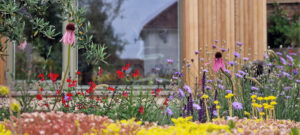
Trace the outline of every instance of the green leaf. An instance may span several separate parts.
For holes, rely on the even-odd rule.
[[[291,128],[291,130],[290,135],[300,135],[299,129],[298,129],[295,127]]]

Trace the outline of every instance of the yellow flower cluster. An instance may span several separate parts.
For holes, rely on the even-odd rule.
[[[276,98],[275,96],[261,97],[257,97],[256,95],[252,95],[251,97],[252,101],[252,115],[253,117],[259,115],[261,119],[265,115],[266,115],[266,119],[273,118],[275,119],[275,105],[277,105]],[[256,108],[262,109],[262,107],[264,108],[264,112],[257,112],[257,109]],[[256,103],[256,98],[259,102],[260,103]]]
[[[190,117],[174,119],[171,120],[174,122],[174,126],[170,126],[166,128],[164,128],[160,126],[154,126],[148,129],[142,128],[138,133],[138,135],[172,135],[176,134],[181,135],[191,135],[208,134],[212,134],[212,133],[216,134],[220,133],[220,134],[225,132],[230,133],[229,126],[227,125],[217,125],[212,123],[196,124],[196,123],[191,121],[192,117],[190,115]]]
[[[230,98],[234,96],[234,94],[230,93],[226,95],[225,98],[229,99]]]
[[[1,124],[0,125],[0,135],[11,135],[12,134],[10,130],[5,129],[5,125]]]
[[[203,94],[201,98],[206,99],[208,98],[208,95],[204,94]]]
[[[9,92],[9,88],[5,86],[1,86],[0,89],[0,94],[4,96],[8,94]]]
[[[10,107],[10,109],[14,112],[19,112],[20,111],[20,107],[19,103],[15,102],[13,102]]]

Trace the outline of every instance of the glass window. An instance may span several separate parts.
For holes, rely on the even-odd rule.
[[[110,84],[124,84],[124,80],[118,78],[117,70],[119,70],[127,64],[131,65],[130,66],[126,73],[134,73],[138,70],[141,76],[132,83],[139,84],[149,84],[149,82],[159,81],[163,81],[167,82],[172,73],[179,70],[180,59],[179,50],[180,49],[178,35],[178,7],[177,0],[79,0],[79,7],[87,7],[87,11],[86,16],[92,27],[92,31],[90,31],[94,37],[93,41],[98,44],[105,45],[110,56],[107,59],[108,64],[95,65],[81,60],[81,50],[79,50],[79,65],[78,69],[82,72],[82,76],[78,79],[81,84],[87,84],[91,81]],[[103,69],[102,76],[97,75],[99,68]]]

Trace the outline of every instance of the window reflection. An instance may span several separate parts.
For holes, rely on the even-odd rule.
[[[150,81],[162,80],[167,82],[167,78],[175,71],[179,71],[179,56],[178,27],[178,14],[177,16],[178,5],[176,0],[96,0],[79,0],[79,7],[87,7],[87,12],[86,16],[92,27],[90,34],[93,34],[95,43],[101,44],[106,46],[110,56],[107,60],[108,64],[92,65],[80,60],[82,51],[79,49],[79,70],[83,73],[79,80],[83,84],[88,84],[88,82],[93,81],[111,84],[125,84],[118,77],[116,71],[129,63],[131,67],[125,72],[130,73],[134,73],[138,69],[141,77],[132,83],[146,84]],[[103,69],[103,74],[101,77],[97,74],[99,67]],[[172,64],[168,64],[168,60],[173,60]]]

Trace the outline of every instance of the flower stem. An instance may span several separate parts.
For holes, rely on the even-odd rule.
[[[205,98],[204,101],[206,109],[207,121],[208,122],[210,122],[210,119],[208,111],[207,102]]]

